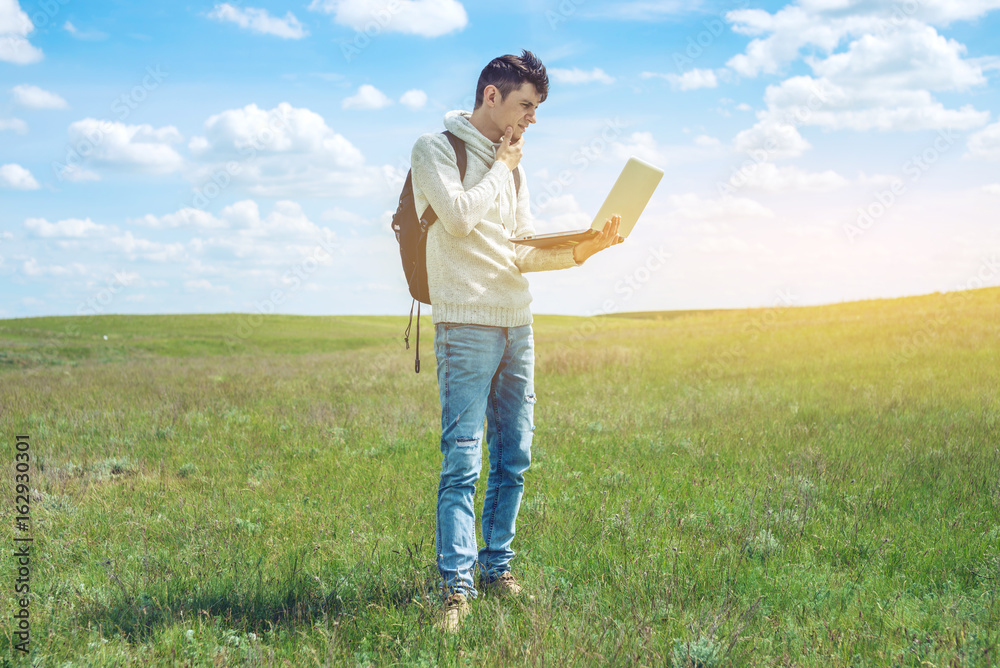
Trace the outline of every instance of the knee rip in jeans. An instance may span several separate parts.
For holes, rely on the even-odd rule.
[[[525,400],[527,404],[532,405],[536,404],[536,396],[533,392],[525,395]],[[532,421],[531,428],[532,433],[535,429],[535,425]]]
[[[458,437],[455,442],[457,447],[466,448],[474,447],[478,445],[481,439],[477,437],[466,438]]]

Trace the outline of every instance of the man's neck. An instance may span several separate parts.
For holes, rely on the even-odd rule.
[[[481,113],[486,107],[482,106],[478,109],[473,111],[469,121],[480,133],[493,143],[499,143],[503,135],[493,125],[489,118],[485,113]]]

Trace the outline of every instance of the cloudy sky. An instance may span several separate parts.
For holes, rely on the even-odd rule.
[[[389,223],[417,136],[441,130],[446,111],[471,107],[477,75],[491,57],[530,48],[548,65],[550,92],[526,138],[523,162],[539,231],[586,227],[630,154],[660,165],[666,174],[637,228],[625,243],[590,259],[583,268],[530,275],[536,313],[593,314],[620,311],[798,305],[916,294],[1000,284],[1000,0],[808,0],[769,2],[551,0],[477,4],[452,0],[260,0],[176,3],[98,0],[0,0],[0,318],[97,313],[274,312],[305,314],[403,314],[411,306]]]

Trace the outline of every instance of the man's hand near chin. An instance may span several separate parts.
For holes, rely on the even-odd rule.
[[[522,157],[522,153],[524,144],[522,138],[513,139],[513,127],[508,126],[503,137],[501,139],[501,145],[497,148],[496,159],[506,164],[513,173]]]
[[[578,243],[573,249],[573,258],[580,265],[593,255],[613,245],[620,243],[625,239],[618,234],[621,218],[618,214],[606,221],[602,231],[587,239]]]

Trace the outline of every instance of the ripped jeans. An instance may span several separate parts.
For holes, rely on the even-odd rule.
[[[510,328],[437,322],[434,341],[442,416],[441,447],[443,462],[438,494],[436,539],[438,567],[442,575],[445,593],[460,592],[471,598],[478,596],[472,578],[477,564],[483,579],[491,581],[507,570],[515,553],[511,548],[523,490],[523,475],[529,467],[535,397],[533,380],[534,349],[531,325]],[[482,517],[483,548],[477,550],[474,503],[475,486],[482,466],[482,443],[484,415],[490,465]]]

